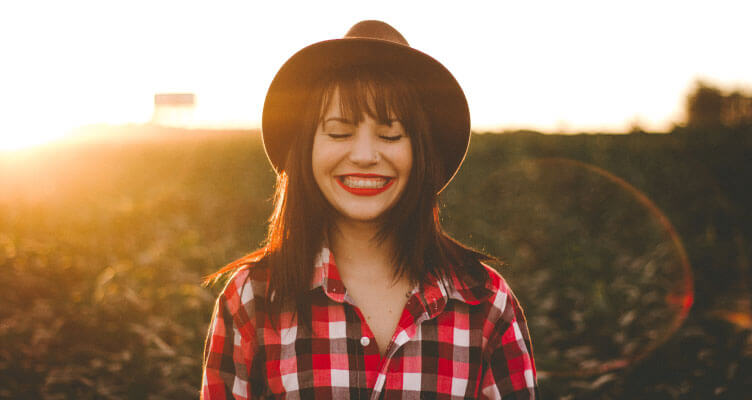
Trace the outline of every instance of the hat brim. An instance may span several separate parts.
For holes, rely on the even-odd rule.
[[[300,134],[296,119],[301,115],[306,90],[327,71],[344,67],[365,65],[380,66],[406,74],[419,85],[419,93],[431,124],[431,130],[438,152],[443,159],[445,175],[442,190],[456,173],[467,152],[470,134],[470,122],[468,105],[464,93],[454,77],[442,64],[426,54],[407,46],[384,40],[364,38],[344,38],[319,42],[306,47],[295,54],[282,66],[271,83],[265,100],[262,118],[262,137],[266,153],[273,167],[278,173],[283,170],[289,147],[295,135]]]

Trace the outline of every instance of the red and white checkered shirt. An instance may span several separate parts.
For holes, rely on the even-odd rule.
[[[435,278],[423,284],[410,296],[384,357],[380,353],[373,335],[360,311],[347,293],[329,250],[325,248],[319,255],[312,285],[311,315],[312,329],[299,327],[290,313],[282,313],[273,324],[265,311],[263,298],[268,288],[268,272],[264,267],[252,266],[236,273],[218,298],[206,343],[202,391],[202,399],[254,399],[258,398],[323,399],[420,399],[425,398],[448,399],[471,398],[508,399],[534,399],[538,393],[535,368],[526,321],[519,303],[502,277],[493,269],[487,267],[488,280],[472,285],[460,282],[455,273],[451,274],[455,289],[448,289]]]

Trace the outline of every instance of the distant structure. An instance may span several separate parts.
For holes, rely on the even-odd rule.
[[[154,95],[154,108],[151,120],[151,124],[163,126],[186,127],[193,125],[195,102],[195,95],[192,93],[159,93]]]
[[[736,90],[729,94],[725,94],[719,89],[702,82],[698,82],[694,91],[688,97],[686,106],[687,112],[687,123],[691,126],[704,127],[725,126],[729,127],[752,124],[752,96],[743,94],[740,90]]]

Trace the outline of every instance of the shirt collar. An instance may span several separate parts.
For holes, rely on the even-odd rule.
[[[311,287],[311,291],[321,286],[326,294],[330,299],[341,303],[345,301],[346,290],[335,263],[333,255],[327,247],[324,247],[315,259],[315,267]]]
[[[450,298],[471,305],[477,305],[489,298],[494,292],[490,278],[480,282],[466,274],[463,274],[464,280],[459,277],[455,268],[450,268],[448,276],[442,281],[430,273],[423,283],[413,290],[413,294],[419,297],[431,318],[440,313]],[[328,248],[324,247],[316,258],[314,274],[311,285],[311,290],[321,287],[326,295],[331,299],[342,304],[346,299],[346,289],[338,271],[333,255]],[[453,285],[447,284],[450,279]]]

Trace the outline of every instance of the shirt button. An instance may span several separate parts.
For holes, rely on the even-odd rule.
[[[370,343],[370,341],[369,337],[365,336],[364,336],[360,338],[360,343],[363,347],[367,347]]]

